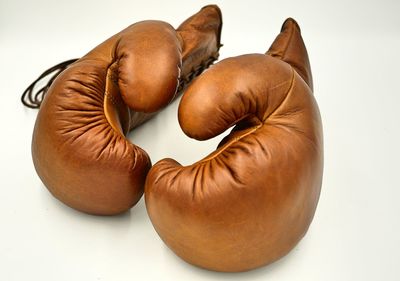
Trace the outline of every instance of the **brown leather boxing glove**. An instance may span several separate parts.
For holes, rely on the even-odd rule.
[[[54,196],[72,208],[92,214],[105,215],[117,214],[126,211],[142,197],[146,174],[152,165],[147,153],[127,140],[125,136],[131,130],[149,118],[156,112],[168,104],[185,85],[218,57],[222,22],[221,13],[217,6],[206,6],[199,12],[188,19],[176,30],[170,25],[161,21],[145,21],[134,24],[102,43],[62,72],[50,87],[40,107],[33,134],[32,147],[32,157],[37,172],[45,185]]]
[[[198,77],[183,95],[179,108],[179,122],[184,132],[190,137],[200,140],[212,138],[236,124],[231,133],[222,141],[217,150],[205,158],[185,168],[172,159],[161,160],[152,167],[146,180],[145,191],[146,206],[153,225],[164,242],[179,256],[189,263],[212,270],[233,272],[249,270],[273,262],[288,253],[305,234],[313,218],[319,197],[323,171],[323,137],[319,110],[313,95],[311,71],[306,50],[297,23],[292,19],[288,19],[267,54],[251,54],[223,60]]]

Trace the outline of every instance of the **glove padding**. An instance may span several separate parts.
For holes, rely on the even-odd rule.
[[[218,6],[206,6],[199,12],[188,19],[176,30],[167,23],[159,21],[144,21],[132,25],[104,42],[73,64],[58,76],[47,93],[40,108],[33,133],[32,148],[33,161],[37,172],[45,185],[54,196],[72,208],[92,214],[107,215],[117,214],[126,211],[136,203],[142,195],[146,175],[151,166],[151,162],[147,153],[127,140],[125,136],[128,132],[148,119],[156,112],[168,104],[185,85],[218,57],[222,19]]]
[[[145,191],[146,206],[153,225],[164,242],[179,256],[190,263],[211,270],[232,272],[249,270],[273,262],[288,253],[306,233],[315,212],[320,192],[323,168],[323,144],[320,114],[312,92],[312,79],[307,53],[297,23],[289,18],[284,24],[281,32],[266,55],[262,54],[245,55],[221,61],[199,76],[183,95],[179,108],[179,122],[184,132],[190,137],[200,140],[209,139],[236,125],[229,135],[223,139],[217,150],[205,158],[185,168],[173,159],[163,159],[152,167],[146,180]]]

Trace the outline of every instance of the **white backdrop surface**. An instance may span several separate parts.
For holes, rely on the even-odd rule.
[[[0,113],[1,127],[0,150],[0,280],[8,281],[19,280],[114,280],[308,280],[364,280],[400,280],[400,164],[399,133],[400,109],[399,75],[400,55],[400,2],[395,0],[367,1],[185,1],[146,1],[120,0],[110,1],[90,0],[48,1],[0,0]],[[52,197],[42,184],[33,167],[30,152],[31,135],[37,111],[24,108],[19,100],[21,93],[41,72],[60,61],[81,56],[108,37],[134,22],[146,19],[165,20],[175,26],[205,5],[217,3],[223,11],[224,21],[220,59],[247,53],[265,52],[279,31],[284,19],[290,16],[299,22],[312,64],[316,98],[319,104],[323,120],[325,141],[325,169],[321,197],[315,217],[307,235],[290,254],[272,265],[245,273],[233,274],[210,272],[190,265],[175,256],[163,243],[154,230],[147,215],[143,199],[129,212],[116,217],[99,217],[82,214],[67,207]],[[188,139],[181,130],[177,120],[177,101],[129,136],[131,140],[146,150],[154,162],[166,157],[172,157],[184,164],[190,164],[211,152],[223,136],[204,142]]]

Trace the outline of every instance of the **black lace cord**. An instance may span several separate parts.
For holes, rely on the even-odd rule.
[[[50,68],[41,74],[36,80],[32,82],[29,86],[23,93],[21,97],[21,101],[26,107],[33,108],[39,108],[41,104],[46,93],[53,82],[59,74],[63,71],[71,64],[79,59],[72,59],[60,63]],[[52,75],[47,83],[35,93],[34,90],[37,83],[43,79],[52,74]]]

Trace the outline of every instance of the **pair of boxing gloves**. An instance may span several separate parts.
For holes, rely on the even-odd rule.
[[[323,145],[320,115],[314,98],[311,72],[307,52],[297,24],[293,19],[286,20],[280,33],[266,54],[249,54],[223,60],[194,79],[218,57],[222,23],[221,11],[216,5],[205,7],[181,24],[176,30],[167,23],[159,21],[144,21],[132,25],[104,42],[65,69],[50,86],[40,107],[33,134],[32,155],[36,171],[45,185],[54,196],[72,208],[95,215],[113,215],[129,210],[141,197],[144,191],[147,211],[156,230],[164,242],[179,256],[188,262],[205,268],[220,271],[244,271],[271,263],[288,253],[306,233],[315,212],[321,187],[323,164]],[[215,151],[200,161],[185,167],[172,159],[161,160],[153,166],[147,153],[126,138],[127,133],[148,119],[174,99],[183,89],[184,93],[179,105],[178,118],[182,129],[190,137],[200,140],[211,138],[234,126]]]

